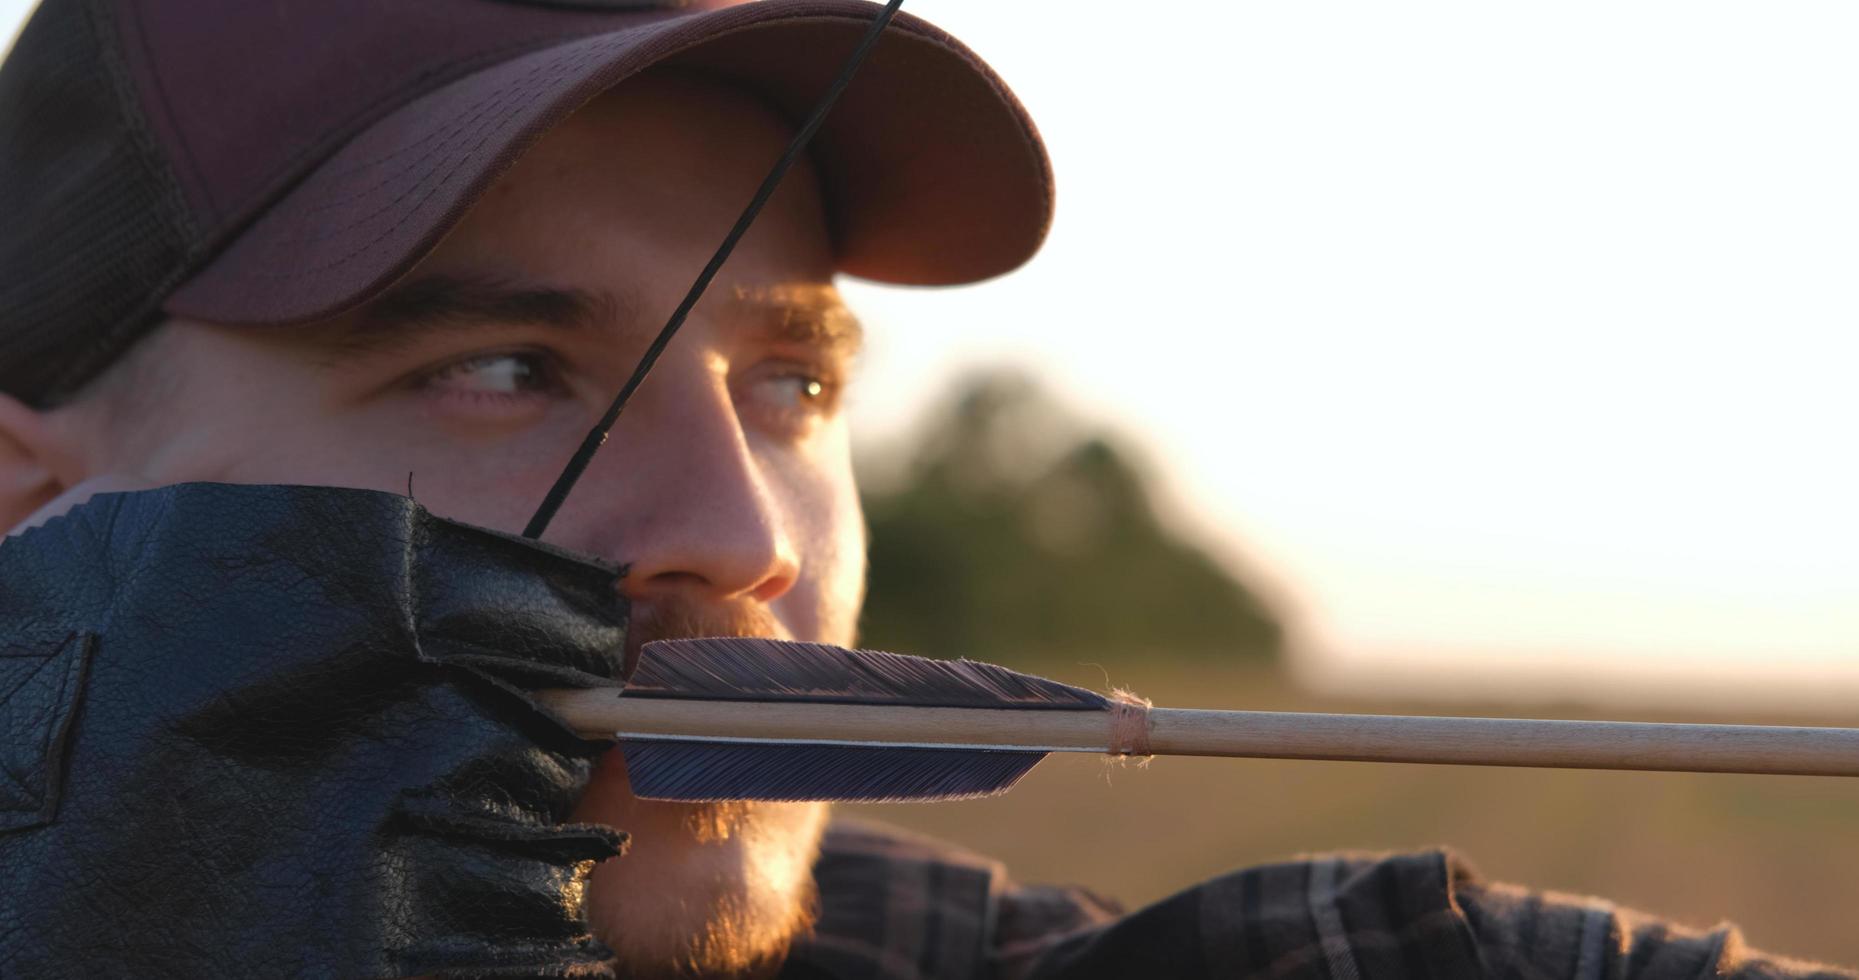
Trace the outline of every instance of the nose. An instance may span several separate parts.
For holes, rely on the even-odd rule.
[[[791,589],[800,574],[798,554],[780,498],[772,490],[739,419],[726,381],[695,360],[660,364],[587,474],[595,480],[587,490],[604,500],[589,536],[595,539],[595,552],[630,566],[621,587],[635,602],[670,597],[709,601],[748,600],[769,603]]]

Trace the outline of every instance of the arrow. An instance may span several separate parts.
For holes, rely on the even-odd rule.
[[[582,733],[619,740],[635,793],[643,797],[682,800],[929,800],[969,798],[1003,793],[1050,752],[1234,757],[1635,770],[1859,776],[1859,729],[1836,728],[1201,710],[1157,708],[974,661],[947,661],[752,637],[648,642],[626,688],[539,692],[543,701]]]

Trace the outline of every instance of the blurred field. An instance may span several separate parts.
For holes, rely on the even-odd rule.
[[[1447,844],[1470,857],[1486,877],[1563,891],[1594,894],[1694,925],[1734,920],[1759,949],[1859,966],[1859,779],[1590,772],[1251,760],[1159,759],[1146,769],[1087,757],[1054,757],[1007,797],[966,803],[846,808],[861,815],[916,829],[1002,858],[1020,880],[1080,883],[1135,906],[1230,869],[1304,852],[1344,849],[1401,850]],[[1598,716],[1574,708],[1350,703],[1315,698],[1294,692],[1271,667],[1193,668],[1124,666],[1109,678],[1167,706],[1577,717]],[[1641,713],[1633,719],[1802,724],[1804,719]],[[1105,675],[1094,665],[1043,669],[1054,678],[1102,690]],[[1850,726],[1855,718],[1814,720]]]

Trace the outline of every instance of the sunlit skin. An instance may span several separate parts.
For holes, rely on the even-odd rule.
[[[333,485],[407,492],[436,513],[503,530],[520,530],[569,454],[620,384],[790,135],[790,127],[750,97],[705,80],[671,76],[629,80],[541,140],[387,299],[319,324],[268,329],[169,321],[73,403],[44,413],[0,403],[0,515],[12,521],[85,484],[146,485],[196,480]],[[648,618],[662,605],[790,637],[849,644],[862,594],[864,541],[841,402],[857,340],[855,323],[837,306],[830,246],[814,176],[804,168],[786,181],[632,403],[546,535],[550,542],[631,566],[622,587]],[[802,918],[825,809],[816,805],[709,810],[640,803],[627,791],[623,769],[610,757],[574,818],[612,823],[633,833],[632,853],[598,868],[588,896],[596,931],[641,969],[709,956],[718,967],[744,966],[778,953]]]

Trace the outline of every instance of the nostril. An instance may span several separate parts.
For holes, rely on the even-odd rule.
[[[748,598],[765,603],[771,602],[787,592],[795,583],[796,575],[784,573],[768,576],[747,594]]]

